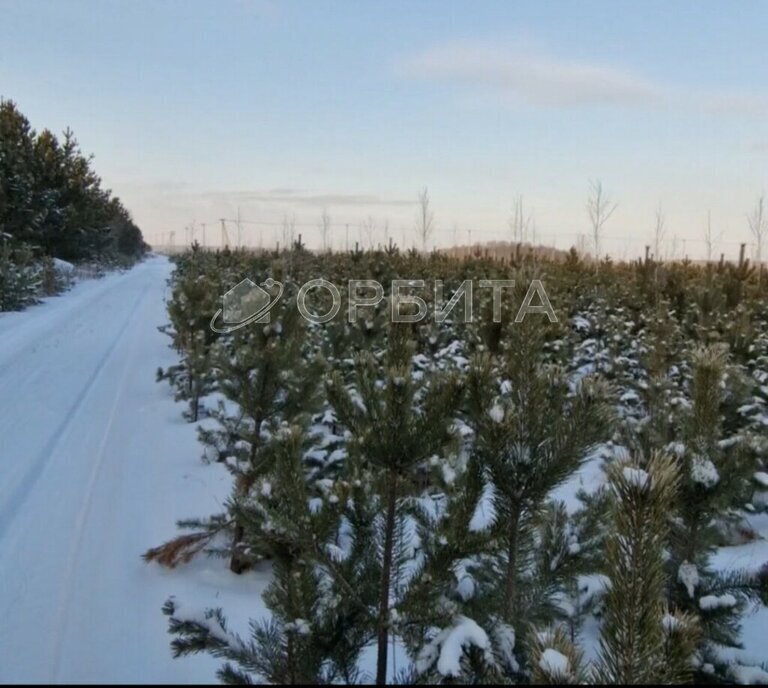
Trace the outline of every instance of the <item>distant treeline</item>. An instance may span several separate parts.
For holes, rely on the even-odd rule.
[[[147,250],[140,230],[118,198],[102,186],[102,180],[92,168],[92,157],[82,153],[72,131],[67,128],[60,139],[46,128],[37,133],[13,101],[0,99],[0,241],[24,246],[40,257],[53,257],[73,261],[137,258]]]

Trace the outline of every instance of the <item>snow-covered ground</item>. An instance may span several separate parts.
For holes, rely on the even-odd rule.
[[[748,520],[750,526],[759,536],[756,540],[740,545],[721,548],[713,559],[713,566],[720,570],[741,569],[756,571],[768,564],[768,514],[752,515]],[[768,664],[768,607],[758,607],[751,614],[747,614],[742,623],[742,639],[744,650],[739,653],[742,661],[746,663],[755,663]]]
[[[152,258],[128,272],[77,284],[73,290],[22,313],[0,314],[0,682],[211,682],[219,662],[205,655],[179,660],[172,660],[162,603],[172,594],[204,606],[224,606],[235,627],[245,629],[245,620],[262,612],[260,593],[268,577],[261,573],[234,577],[220,561],[201,561],[171,573],[142,562],[141,552],[176,534],[175,520],[217,511],[230,486],[228,473],[201,463],[194,425],[185,423],[167,385],[155,383],[155,370],[174,361],[168,338],[156,330],[165,320],[166,279],[172,268],[164,258]]]

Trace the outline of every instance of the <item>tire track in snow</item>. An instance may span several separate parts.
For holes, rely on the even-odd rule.
[[[138,296],[114,338],[86,381],[81,390],[59,424],[54,430],[44,447],[30,463],[29,468],[22,478],[0,505],[0,541],[2,540],[17,513],[40,478],[45,468],[53,457],[57,446],[62,439],[112,355],[130,324],[131,320],[149,289],[147,284]]]
[[[62,657],[62,645],[67,623],[67,618],[71,605],[72,592],[74,584],[76,566],[82,546],[84,529],[91,511],[95,486],[104,463],[105,452],[130,371],[133,361],[127,356],[126,361],[108,418],[88,480],[84,494],[84,502],[78,514],[75,524],[73,544],[69,551],[63,577],[63,592],[59,608],[54,621],[54,632],[50,683],[57,683]],[[149,291],[149,286],[146,286],[127,318],[111,350],[115,349],[132,317]],[[140,332],[136,330],[131,341],[131,346]]]
[[[205,562],[192,578],[170,579],[142,563],[138,554],[173,532],[175,519],[205,503],[214,512],[210,490],[186,482],[188,476],[210,476],[210,467],[201,466],[195,429],[179,418],[179,407],[167,386],[156,384],[154,370],[176,363],[176,356],[157,326],[168,321],[162,298],[171,263],[159,258],[134,269],[132,278],[96,306],[98,312],[75,315],[61,333],[44,332],[45,343],[21,358],[5,379],[10,393],[0,426],[0,493],[10,494],[63,419],[115,337],[141,291],[149,284],[148,293],[131,317],[130,324],[58,443],[52,456],[0,541],[0,616],[8,621],[0,626],[0,682],[47,683],[53,678],[65,683],[190,684],[210,681],[218,666],[214,659],[201,655],[186,662],[174,661],[168,649],[167,631],[157,610],[170,593],[203,600],[206,606],[224,605],[247,609],[260,605],[261,578],[254,589],[253,578],[232,580],[231,574]],[[226,499],[226,474],[212,479],[220,499]],[[100,466],[92,479],[106,428],[111,423]],[[120,399],[110,422],[113,405],[118,394]],[[247,625],[247,614],[237,623]]]

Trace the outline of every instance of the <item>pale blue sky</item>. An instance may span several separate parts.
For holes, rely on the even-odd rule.
[[[655,207],[661,202],[667,217],[668,248],[701,255],[705,215],[710,208],[716,235],[724,232],[720,250],[735,254],[738,241],[749,239],[745,214],[768,183],[768,2],[409,2],[129,1],[0,0],[0,95],[16,100],[36,128],[72,126],[85,150],[93,153],[105,183],[124,199],[151,241],[174,229],[178,243],[190,221],[211,223],[224,216],[278,223],[285,213],[295,214],[298,224],[314,225],[323,207],[332,215],[341,242],[347,221],[354,241],[359,221],[371,215],[382,228],[386,218],[396,241],[412,229],[417,191],[428,184],[437,220],[436,243],[447,244],[473,230],[473,239],[504,238],[514,197],[522,193],[544,241],[566,247],[589,229],[584,204],[590,179],[599,178],[619,207],[606,228],[605,248],[617,255],[634,255],[651,237]],[[257,242],[258,225],[244,225],[245,240]],[[262,240],[272,241],[277,231],[262,225]],[[302,226],[305,236],[316,242],[316,229]]]

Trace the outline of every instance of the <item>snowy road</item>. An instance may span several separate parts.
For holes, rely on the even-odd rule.
[[[213,467],[201,465],[194,427],[184,422],[167,386],[155,383],[156,367],[174,362],[166,337],[156,329],[165,321],[166,280],[171,268],[164,258],[153,258],[124,273],[77,285],[73,291],[23,313],[0,315],[0,682],[184,682],[213,680],[216,662],[205,656],[172,661],[160,606],[169,595],[192,596],[199,602],[239,609],[245,614],[260,607],[258,587],[250,576],[234,580],[213,563],[201,562],[183,572],[168,573],[142,563],[140,553],[176,533],[175,519],[214,512],[226,494],[227,478]]]

